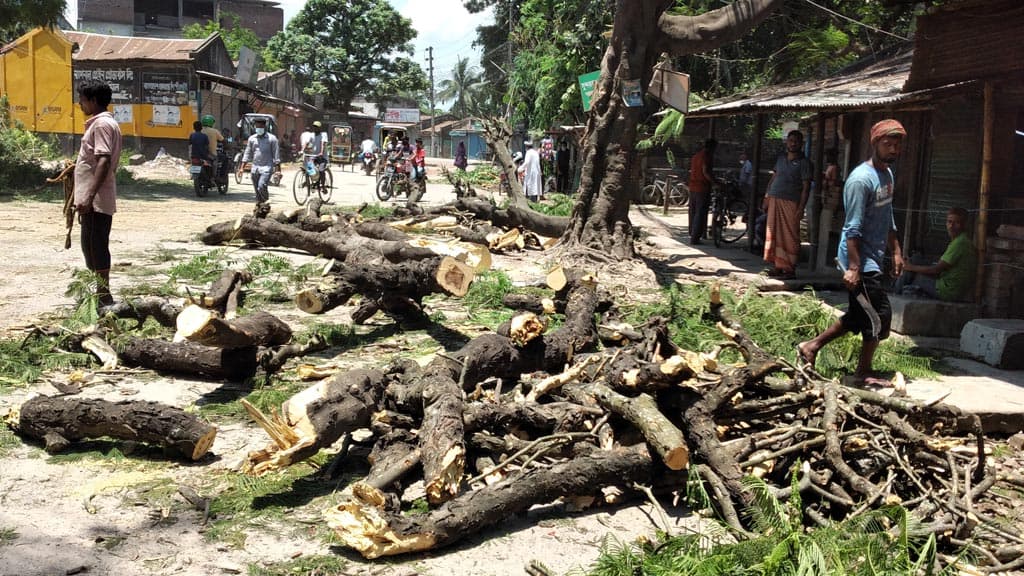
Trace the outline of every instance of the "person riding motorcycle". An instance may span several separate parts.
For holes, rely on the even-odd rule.
[[[426,178],[426,163],[425,165],[426,152],[423,146],[423,142],[422,138],[416,138],[415,142],[416,146],[412,158],[412,175],[414,180],[418,181],[422,178]]]
[[[376,156],[377,146],[373,139],[367,138],[361,142],[360,147],[361,150],[360,155],[363,165],[365,171],[368,175],[372,171]]]
[[[199,174],[192,173],[192,179],[200,181],[196,190],[197,195],[201,193],[202,186],[202,182],[208,182],[212,181],[212,170],[211,159],[209,155],[209,138],[202,130],[203,127],[201,121],[193,121],[193,127],[194,131],[189,135],[189,152],[192,166],[201,166]]]
[[[213,115],[207,114],[202,116],[201,121],[203,126],[202,131],[209,138],[209,159],[213,168],[214,178],[218,184],[226,187],[229,175],[231,171],[228,162],[228,157],[225,148],[227,141],[220,131],[215,126],[216,121]]]
[[[217,147],[219,143],[223,147],[224,138],[220,131],[215,128],[215,117],[209,114],[202,115],[201,122],[203,127],[202,132],[207,135],[209,142],[209,157],[212,159],[217,157]]]

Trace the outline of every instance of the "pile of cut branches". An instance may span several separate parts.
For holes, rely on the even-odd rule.
[[[901,505],[921,522],[921,533],[932,534],[946,553],[968,549],[991,570],[1008,570],[1024,564],[1024,539],[983,512],[997,482],[1021,482],[1017,477],[996,475],[987,465],[980,419],[951,406],[848,387],[765,352],[730,315],[713,289],[706,322],[713,322],[723,338],[713,351],[684,350],[673,344],[666,319],[653,317],[637,327],[616,322],[622,313],[594,276],[575,269],[550,276],[551,298],[510,293],[505,303],[518,311],[511,320],[450,353],[437,354],[424,366],[410,360],[335,374],[298,393],[268,415],[246,403],[247,410],[272,440],[265,448],[248,454],[243,468],[259,476],[299,462],[342,441],[338,462],[367,464],[367,475],[348,487],[346,500],[324,516],[342,542],[369,558],[437,549],[531,507],[564,498],[586,503],[611,502],[639,489],[649,494],[686,491],[688,481],[698,477],[720,517],[738,538],[751,537],[752,523],[742,513],[755,499],[744,477],[758,476],[777,499],[799,495],[808,524],[825,524],[887,506]],[[421,298],[434,292],[461,295],[486,260],[480,252],[462,248],[452,256],[438,256],[444,242],[418,242],[396,227],[341,218],[320,218],[307,213],[211,225],[203,240],[215,244],[235,239],[296,248],[342,261],[325,268],[325,284],[295,297],[300,309],[319,314],[362,295],[352,320],[361,322],[379,310],[397,318],[425,320]],[[290,336],[269,330],[279,323],[257,312],[258,322],[207,312],[203,296],[191,311],[177,314],[178,334],[207,346],[281,353]],[[402,222],[403,229],[424,224],[517,250],[496,220],[516,217],[464,198],[446,209],[461,215],[457,224],[431,215]],[[420,492],[431,507],[426,513],[405,515],[401,505]],[[354,431],[372,430],[369,448],[352,441]],[[224,277],[227,303],[243,282]],[[489,224],[471,224],[466,212],[491,214]],[[299,346],[271,366],[281,370],[285,359],[310,351]],[[724,362],[726,348],[739,352],[735,363]],[[552,315],[565,318],[557,329],[547,330]]]

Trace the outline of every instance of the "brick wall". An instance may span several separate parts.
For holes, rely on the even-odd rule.
[[[134,4],[133,0],[78,0],[78,20],[83,21],[96,21],[129,24],[133,24]]]

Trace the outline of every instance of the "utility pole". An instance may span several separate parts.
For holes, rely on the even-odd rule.
[[[428,55],[430,90],[431,136],[430,144],[431,156],[437,158],[437,149],[435,141],[435,109],[435,102],[433,54],[432,56],[433,48],[432,46],[427,48]]]

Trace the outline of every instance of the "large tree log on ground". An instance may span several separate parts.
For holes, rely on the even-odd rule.
[[[378,240],[363,237],[353,232],[339,232],[334,228],[324,232],[309,232],[271,220],[244,216],[238,220],[210,225],[200,238],[203,243],[209,245],[223,244],[236,239],[259,243],[265,246],[279,246],[297,249],[319,256],[344,260],[354,253],[380,257],[393,262],[424,259],[434,257],[435,253],[427,249],[410,245],[406,242]]]
[[[220,317],[215,311],[193,305],[184,309],[177,319],[177,337],[196,343],[219,348],[241,348],[255,346],[278,346],[288,343],[293,335],[290,327],[274,315],[261,311],[248,316],[227,320]]]
[[[123,402],[115,403],[100,399],[37,396],[23,403],[14,415],[9,416],[14,428],[20,433],[32,438],[44,440],[46,452],[55,453],[63,451],[72,442],[87,438],[110,437],[123,440],[139,441],[163,446],[169,453],[196,461],[208,452],[216,435],[216,428],[183,410],[154,402]]]
[[[612,451],[599,451],[542,469],[535,469],[512,481],[508,480],[461,495],[428,514],[409,516],[388,512],[375,503],[383,501],[372,496],[373,490],[354,489],[355,499],[325,512],[326,521],[345,545],[358,551],[367,559],[441,548],[474,534],[536,504],[550,502],[562,496],[595,494],[604,486],[648,482],[654,469],[650,455],[644,445]]]
[[[243,380],[254,375],[258,367],[256,347],[225,349],[209,347],[189,342],[174,343],[161,340],[136,338],[128,341],[119,351],[121,362],[126,365],[163,371],[237,381]]]
[[[507,229],[521,227],[540,235],[553,238],[558,237],[566,231],[570,224],[569,218],[548,215],[525,208],[513,206],[506,208],[500,208],[485,199],[477,198],[460,198],[453,202],[426,210],[427,214],[448,213],[455,211],[472,213],[477,219],[491,221],[494,225]]]
[[[267,448],[248,454],[242,470],[258,475],[282,468],[310,457],[322,448],[330,446],[345,434],[369,426],[372,413],[380,403],[385,383],[385,373],[375,370],[356,369],[342,373],[312,386],[293,396],[282,405],[280,415],[266,416],[250,404],[243,402],[250,414],[274,441]]]
[[[464,296],[475,274],[471,268],[450,257],[436,258],[379,266],[352,264],[343,265],[331,278],[334,284],[330,289],[310,288],[295,294],[295,304],[306,313],[322,313],[345,304],[353,295],[360,294],[380,305],[388,295],[399,295],[419,304],[426,295],[443,292],[457,296]]]
[[[604,406],[623,417],[639,429],[669,469],[678,470],[686,468],[689,463],[689,451],[682,432],[663,414],[652,396],[642,393],[634,397],[627,397],[602,384],[596,382],[590,385],[590,389]]]
[[[423,376],[426,381],[423,398],[424,415],[420,431],[420,450],[426,484],[425,488],[428,501],[435,504],[449,500],[458,493],[465,465],[465,444],[463,414],[463,395],[458,383],[444,370],[432,370],[428,367]]]
[[[252,276],[250,272],[243,270],[225,270],[217,280],[212,284],[208,294],[201,296],[195,303],[205,308],[216,310],[223,315],[226,311],[229,299],[237,292],[241,285],[247,284],[252,281]]]

